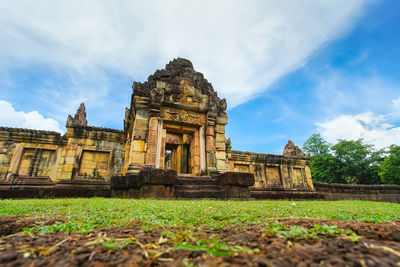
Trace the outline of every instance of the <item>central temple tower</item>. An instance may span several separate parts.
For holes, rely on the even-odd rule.
[[[136,173],[144,167],[151,167],[165,169],[175,169],[179,174],[202,175],[209,175],[215,173],[226,172],[228,164],[226,150],[225,126],[228,122],[226,111],[227,105],[225,99],[220,99],[210,83],[204,78],[203,74],[195,71],[191,62],[185,59],[177,58],[168,63],[164,69],[158,70],[143,83],[134,82],[130,108],[125,111],[124,128],[126,137],[125,162],[123,174]]]

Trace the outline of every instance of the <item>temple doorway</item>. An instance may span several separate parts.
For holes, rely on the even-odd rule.
[[[191,145],[192,135],[188,133],[183,133],[171,132],[167,131],[165,137],[165,144],[164,165],[163,163],[165,169],[172,169],[176,171],[181,174],[192,174],[192,168]]]
[[[196,175],[201,175],[201,172],[205,170],[205,161],[204,132],[203,128],[190,125],[177,124],[164,121],[162,133],[160,155],[160,168],[165,169],[171,169],[175,170],[180,174]],[[200,138],[201,135],[204,139]]]
[[[190,174],[191,172],[191,166],[190,145],[188,144],[168,144],[167,142],[165,150],[165,159],[164,168],[167,169],[171,169],[175,170],[179,173],[184,174]]]

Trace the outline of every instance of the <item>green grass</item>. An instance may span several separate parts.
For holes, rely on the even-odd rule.
[[[359,238],[352,230],[348,230],[339,228],[335,225],[330,226],[325,224],[324,225],[316,224],[308,229],[301,226],[294,225],[290,226],[286,226],[276,220],[275,222],[268,222],[264,225],[266,226],[264,230],[267,232],[286,239],[291,240],[304,240],[320,238],[335,237],[339,238],[348,239],[355,242]]]
[[[41,231],[74,231],[79,230],[86,231],[98,226],[103,227],[126,226],[135,221],[139,221],[146,232],[158,226],[185,227],[202,227],[207,226],[213,229],[219,229],[229,225],[239,225],[243,223],[264,223],[266,219],[275,218],[308,218],[331,219],[364,222],[381,222],[398,220],[400,216],[400,204],[376,202],[354,201],[339,201],[335,202],[321,201],[248,201],[174,200],[126,199],[113,199],[94,198],[90,199],[49,199],[41,200],[37,199],[21,200],[0,200],[0,216],[11,215],[17,215],[38,216],[46,218],[58,218],[63,219],[65,223],[43,229],[43,226],[38,225]]]

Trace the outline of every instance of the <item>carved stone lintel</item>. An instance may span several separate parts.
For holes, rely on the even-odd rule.
[[[170,108],[166,109],[163,109],[161,113],[163,120],[170,121],[180,122],[198,125],[203,125],[206,123],[206,119],[204,114],[200,114],[195,112],[185,110],[181,110]]]

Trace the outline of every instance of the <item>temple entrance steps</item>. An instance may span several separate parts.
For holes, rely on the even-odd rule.
[[[175,185],[175,198],[194,199],[204,198],[211,199],[226,199],[226,190],[223,186],[219,185],[217,179],[205,176],[190,176],[184,175],[186,176],[178,176],[177,181]]]

